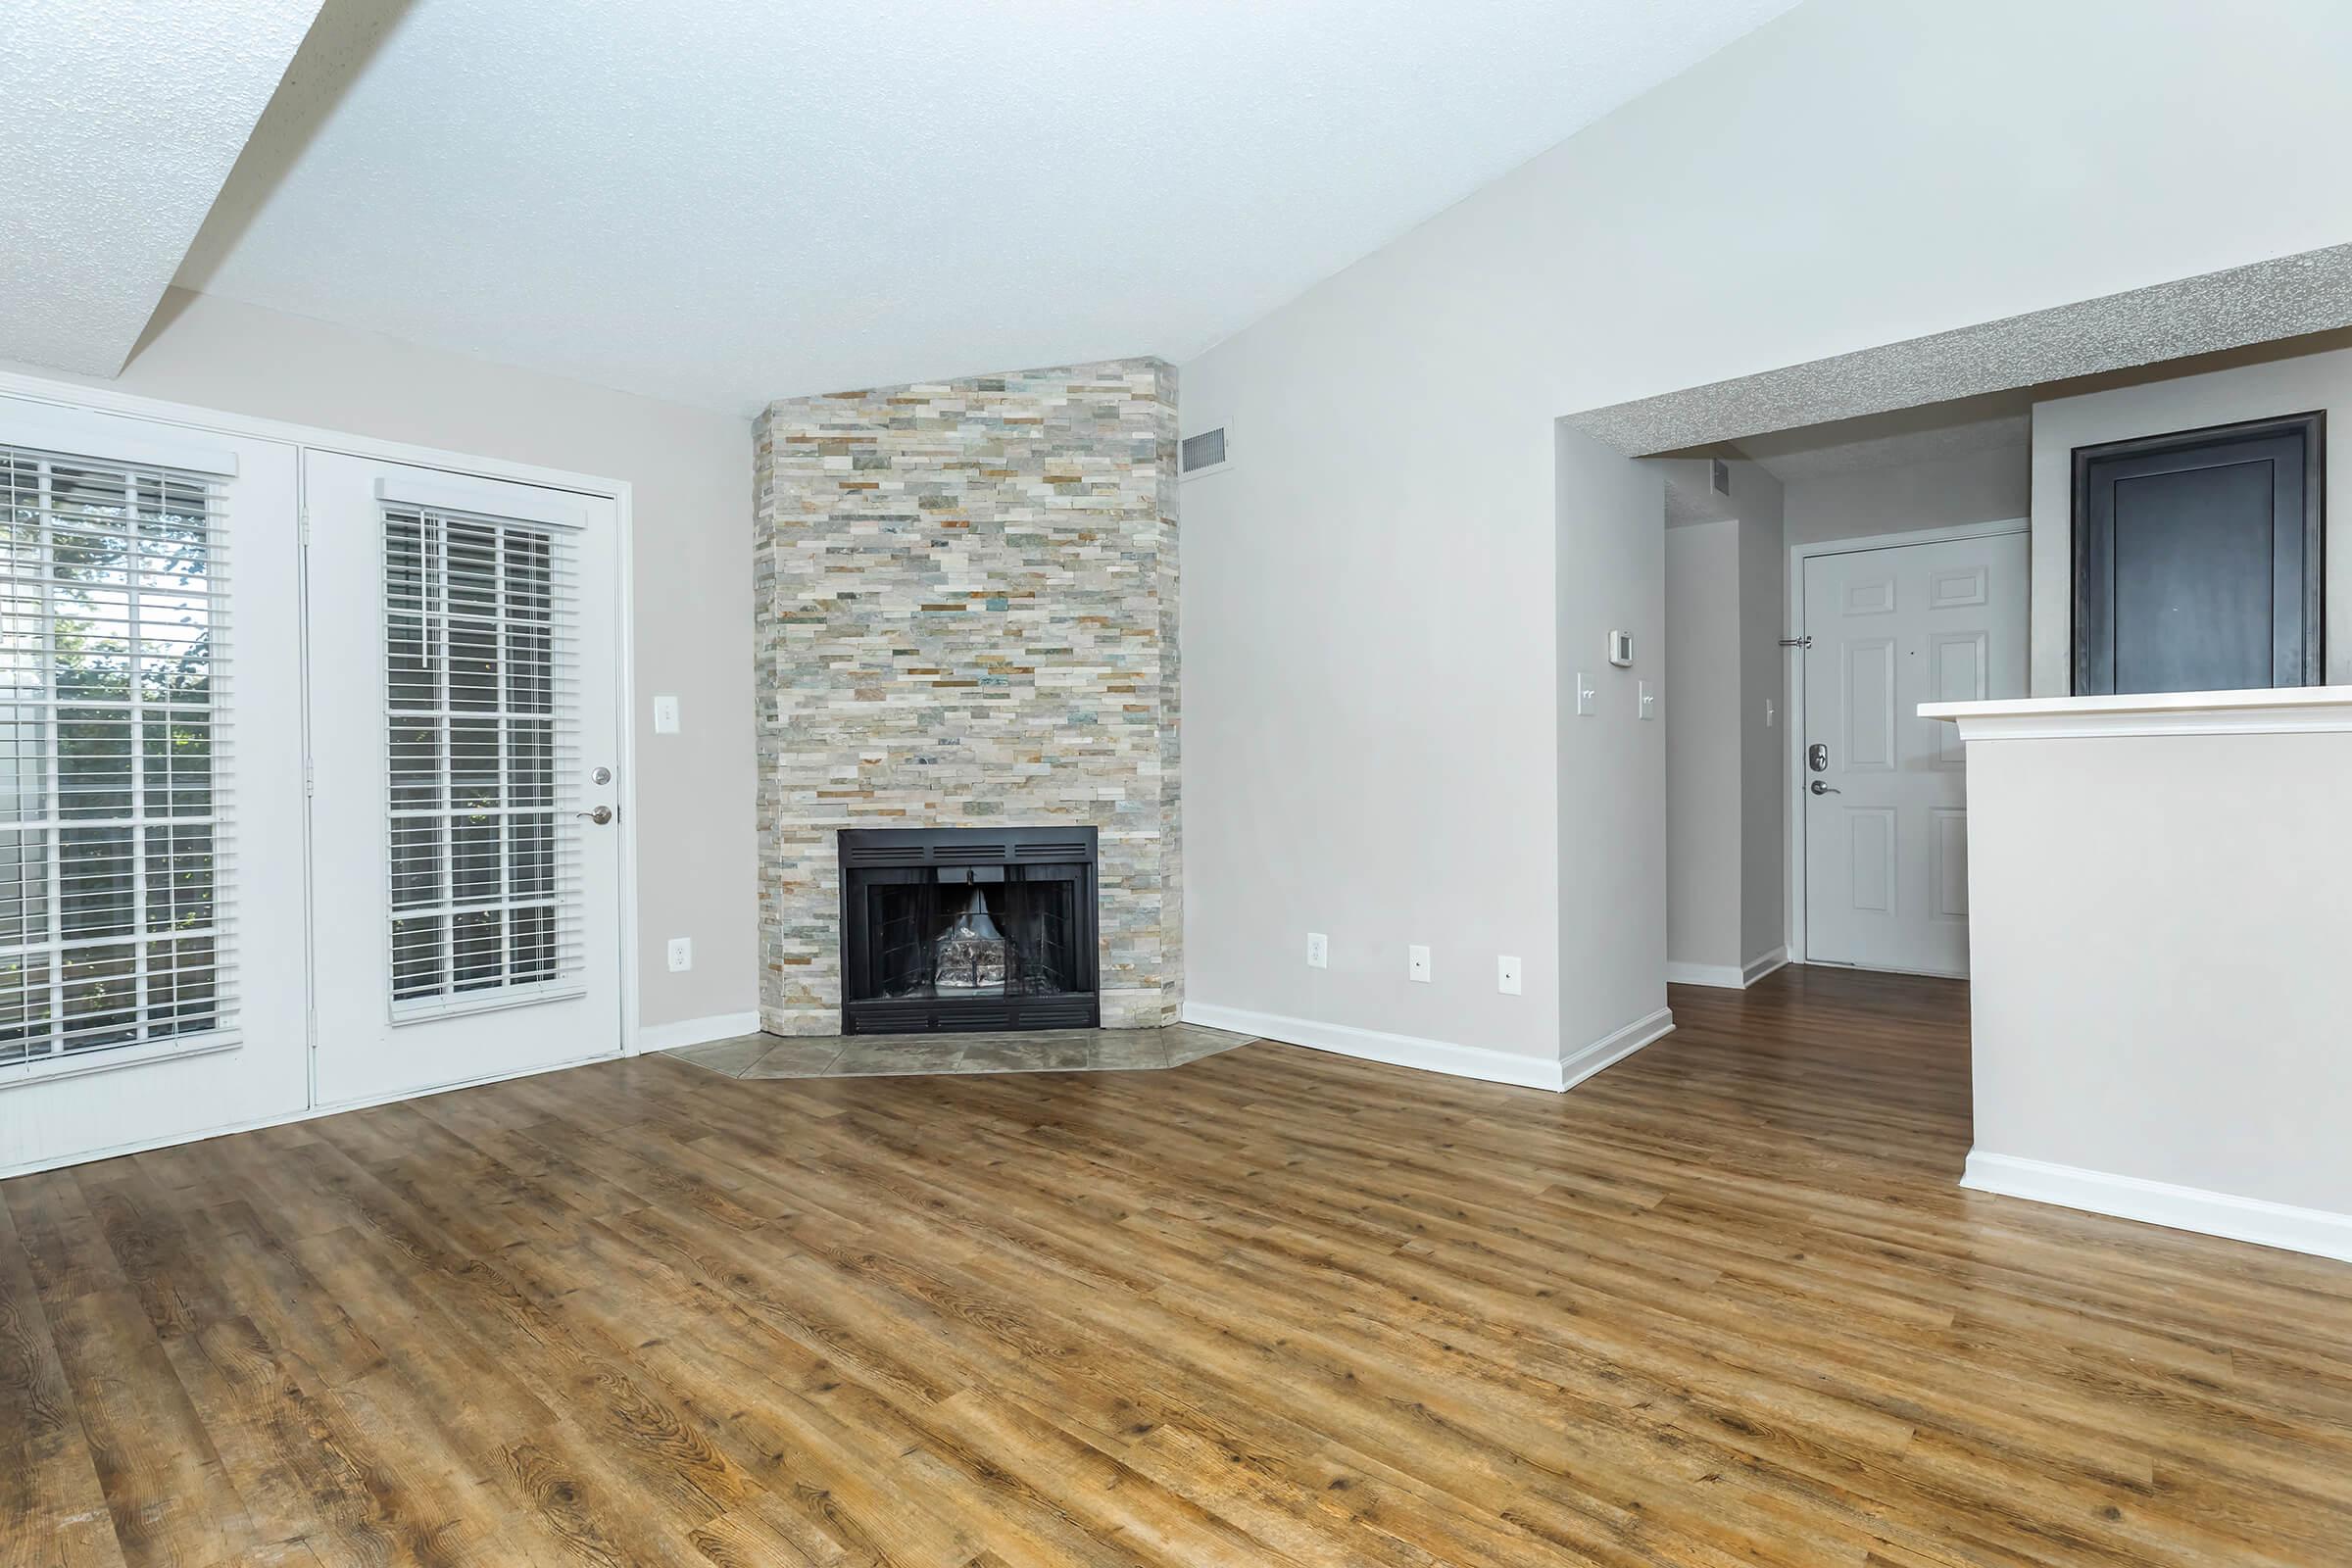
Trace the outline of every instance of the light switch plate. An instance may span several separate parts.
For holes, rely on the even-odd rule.
[[[1638,713],[1640,718],[1643,720],[1653,719],[1655,715],[1656,696],[1651,683],[1647,681],[1638,682]]]
[[[1591,675],[1580,670],[1576,675],[1576,713],[1580,716],[1593,716],[1596,711],[1596,694]]]
[[[1415,982],[1428,983],[1432,977],[1431,950],[1426,946],[1408,946],[1408,978]]]
[[[656,734],[675,734],[680,732],[680,701],[675,695],[657,695],[653,701],[654,728]]]
[[[1522,970],[1520,957],[1513,956],[1499,956],[1497,959],[1497,986],[1499,994],[1522,995]]]
[[[1328,964],[1328,936],[1322,933],[1308,933],[1306,940],[1306,964],[1315,968],[1326,968]]]

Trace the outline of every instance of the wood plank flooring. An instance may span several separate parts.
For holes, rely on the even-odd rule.
[[[682,1564],[1704,1565],[2324,1564],[2352,1562],[2352,1268],[1957,1190],[1969,1131],[1963,991],[1947,983],[1792,969],[1744,994],[1677,989],[1678,1032],[1562,1098],[1412,1073],[1259,1043],[1161,1073],[734,1081],[660,1056],[611,1063],[0,1184],[0,1565]]]

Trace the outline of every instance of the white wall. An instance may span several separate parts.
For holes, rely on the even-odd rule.
[[[2032,692],[2038,696],[2067,695],[2072,689],[2072,453],[2076,447],[2315,410],[2328,412],[2327,476],[2336,484],[2352,482],[2352,349],[2337,349],[2037,402],[2034,408],[2031,513],[2034,521]],[[2352,683],[2352,512],[2329,500],[2325,547],[2327,679],[2331,683]]]
[[[232,413],[627,480],[634,486],[634,564],[640,1021],[649,1025],[752,1012],[757,1007],[750,514],[751,455],[748,421],[446,354],[233,302],[173,290],[121,376],[108,382],[26,369],[24,373]],[[654,736],[649,704],[664,692],[682,698],[682,733]],[[695,939],[695,969],[669,974],[662,946],[673,935]]]
[[[1740,570],[1740,524],[1737,518],[1668,528],[1665,532],[1666,612],[1665,650],[1667,952],[1670,975],[1681,965],[1722,971],[1743,964]]]
[[[1579,844],[1544,842],[1550,800],[1575,808],[1556,718],[1561,643],[1593,630],[1559,602],[1571,582],[1597,604],[1637,604],[1654,589],[1571,514],[1553,561],[1554,418],[1563,414],[2339,242],[2352,230],[2352,193],[2335,151],[2352,137],[2352,13],[2329,0],[2280,0],[2256,29],[2234,9],[2191,0],[1983,0],[1964,7],[1813,0],[1368,257],[1184,368],[1185,428],[1236,420],[1236,468],[1185,488],[1190,996],[1542,1054],[1581,1050],[1595,1020],[1619,1028],[1643,1014],[1611,972],[1622,953],[1566,942],[1561,975],[1500,1000],[1486,975],[1411,990],[1398,983],[1403,942],[1534,954],[1621,880],[1614,860],[1586,866]],[[1364,949],[1359,970],[1307,974],[1297,955],[1319,910],[1344,910]],[[1640,778],[1647,756],[1630,745],[1588,760]],[[2180,221],[2182,188],[2223,193],[2198,222]],[[2102,61],[2102,91],[2082,91],[2082,61]]]
[[[2342,808],[2352,768],[2352,707],[2337,708],[2330,732],[2096,735],[2076,738],[1969,740],[1975,1134],[1971,1185],[2352,1256],[2352,1139],[2345,1136],[2352,1078],[2340,980],[2345,933],[2352,930],[2352,818]],[[2248,1202],[2322,1211],[2331,1222],[2246,1208]]]

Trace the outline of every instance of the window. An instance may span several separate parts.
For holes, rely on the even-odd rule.
[[[576,775],[572,543],[565,530],[387,502],[383,513],[391,1004],[395,1021],[543,997],[579,977],[577,839],[567,781]]]
[[[223,500],[214,475],[0,446],[0,1065],[36,1065],[88,1053],[220,1036],[233,1027]]]

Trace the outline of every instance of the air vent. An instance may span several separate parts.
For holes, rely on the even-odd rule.
[[[844,850],[845,863],[864,865],[919,864],[925,861],[928,852],[924,846],[918,844],[899,846],[863,846]]]
[[[1230,467],[1232,461],[1230,441],[1232,426],[1228,423],[1184,438],[1180,444],[1180,479],[1188,480]]]
[[[1091,846],[1081,840],[1062,842],[1022,843],[1013,847],[1013,858],[1018,860],[1052,860],[1084,859],[1091,858]]]
[[[1096,1022],[1096,999],[1092,996],[1073,996],[1064,998],[1024,998],[1019,1004],[1019,1016],[1024,1027],[1089,1027]]]
[[[1726,461],[1719,459],[1710,459],[1710,479],[1711,487],[1715,493],[1728,497],[1731,493],[1731,471]]]
[[[936,845],[932,847],[931,856],[935,863],[957,864],[1002,864],[1011,857],[1008,847],[1002,842],[975,842]]]

